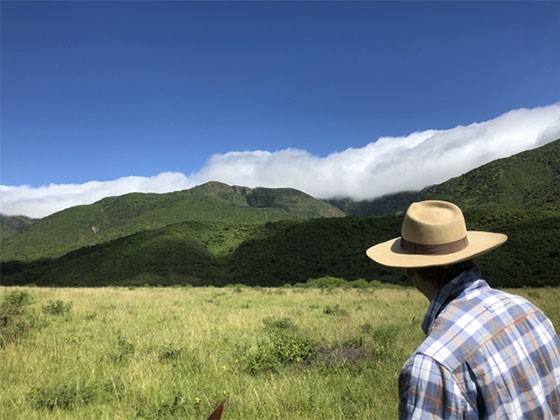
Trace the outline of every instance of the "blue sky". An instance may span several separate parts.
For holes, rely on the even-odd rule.
[[[127,177],[154,177],[167,172],[191,177],[204,171],[214,158],[229,156],[229,152],[278,152],[297,149],[316,161],[349,149],[361,149],[383,137],[405,138],[415,132],[445,130],[491,120],[516,109],[546,107],[560,102],[559,2],[264,2],[99,1],[95,2],[1,1],[1,186],[37,189],[47,185],[81,185],[92,181],[107,182]],[[270,185],[281,185],[279,173]]]

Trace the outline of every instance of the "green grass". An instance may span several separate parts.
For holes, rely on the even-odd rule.
[[[35,302],[25,307],[37,320],[38,327],[1,349],[0,384],[3,390],[0,411],[8,418],[42,419],[57,418],[202,418],[226,395],[228,399],[227,418],[385,418],[394,416],[396,408],[396,379],[401,363],[421,336],[417,323],[427,304],[411,290],[374,289],[367,290],[269,289],[228,288],[75,289],[21,289],[31,294]],[[301,340],[313,343],[315,358],[296,358]],[[44,310],[59,300],[71,305],[70,310],[55,314]],[[279,334],[284,357],[276,356],[270,344],[274,334]],[[254,367],[254,361],[268,356],[277,359],[273,366]],[[324,309],[337,306],[345,311],[328,312]],[[403,310],[391,308],[392,302],[399,302]]]
[[[228,400],[226,419],[289,419],[395,418],[397,410],[397,377],[402,364],[423,338],[420,326],[428,302],[413,288],[381,287],[363,289],[255,288],[237,286],[221,288],[118,288],[76,289],[0,288],[0,298],[20,306],[21,312],[12,318],[25,317],[29,329],[8,338],[0,349],[0,418],[12,419],[120,419],[205,418],[225,395]],[[515,290],[537,303],[550,317],[558,330],[560,326],[560,288]]]

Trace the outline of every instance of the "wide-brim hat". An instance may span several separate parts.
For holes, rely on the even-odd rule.
[[[366,251],[367,256],[373,260],[385,266],[407,268],[449,265],[476,257],[486,253],[502,245],[507,239],[506,234],[478,231],[467,231],[465,220],[462,211],[455,204],[443,201],[431,200],[411,203],[405,215],[401,230],[401,236],[373,246]]]

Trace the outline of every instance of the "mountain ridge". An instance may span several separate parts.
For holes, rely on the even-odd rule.
[[[317,217],[341,217],[346,214],[339,209],[300,191],[288,188],[273,189],[232,186],[217,182],[211,182],[186,190],[162,194],[146,193],[131,193],[116,197],[108,197],[89,205],[76,206],[53,214],[34,223],[26,230],[3,241],[0,253],[0,260],[5,261],[14,259],[26,261],[43,257],[57,257],[76,249],[101,243],[143,231],[150,230],[185,221],[220,221],[234,223],[260,223],[288,219],[303,219]]]
[[[21,215],[14,216],[10,216],[0,213],[0,242],[4,239],[8,238],[22,232],[38,220]]]
[[[560,210],[560,138],[538,148],[529,150],[504,158],[493,161],[439,184],[428,186],[419,191],[409,191],[386,195],[373,200],[354,201],[349,199],[332,199],[326,200],[351,216],[398,214],[404,212],[412,202],[431,199],[447,200],[459,205],[462,209],[499,207],[505,208],[531,209],[535,208]]]
[[[353,280],[361,279],[403,284],[408,284],[403,272],[376,264],[366,257],[365,251],[369,246],[399,236],[402,219],[400,215],[370,217],[320,218],[306,220],[287,220],[262,224],[234,225],[203,222],[184,222],[162,228],[137,233],[100,244],[81,248],[54,259],[41,259],[29,262],[11,261],[1,263],[3,285],[34,284],[40,286],[131,286],[189,284],[195,286],[221,286],[240,283],[255,286],[279,286],[304,282],[309,279],[332,276]],[[560,211],[540,211],[479,209],[465,211],[469,229],[507,233],[509,239],[503,246],[479,258],[483,266],[484,278],[494,285],[503,287],[542,286],[560,286],[560,238],[557,234],[560,229]]]
[[[401,193],[380,204],[389,215],[377,216],[323,217],[335,207],[293,189],[260,189],[213,183],[166,195],[132,194],[107,199],[74,211],[91,218],[69,219],[65,223],[81,225],[82,231],[72,231],[102,240],[81,243],[73,238],[71,250],[60,247],[49,255],[44,248],[26,249],[27,259],[7,258],[1,263],[2,284],[35,284],[43,286],[75,286],[183,284],[220,286],[230,283],[269,286],[292,284],[324,276],[337,276],[352,280],[361,278],[396,283],[407,282],[402,272],[374,264],[365,255],[365,249],[374,244],[398,236],[407,199],[430,198],[448,199],[463,207],[469,229],[502,232],[510,236],[505,245],[479,259],[484,265],[484,277],[495,285],[505,287],[538,286],[560,286],[560,221],[560,167],[560,141],[537,149],[490,163],[444,183],[416,192]],[[60,212],[58,216],[41,220],[22,233],[2,242],[4,257],[8,256],[3,245],[28,237],[41,224],[51,224],[49,233],[63,231],[56,219],[75,212]],[[107,223],[94,232],[90,228],[95,220]],[[52,246],[51,238],[45,237],[45,247]],[[191,204],[185,197],[196,197]]]

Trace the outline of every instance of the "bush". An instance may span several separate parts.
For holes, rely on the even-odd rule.
[[[119,336],[118,338],[116,347],[114,352],[111,352],[109,355],[110,359],[115,362],[122,362],[130,358],[135,353],[136,349],[134,344],[128,341],[123,337]]]
[[[292,362],[299,363],[307,359],[313,355],[315,348],[313,341],[309,338],[298,334],[291,334],[283,330],[276,330],[272,335],[272,349],[279,361],[283,364],[292,363]]]
[[[291,318],[285,317],[277,318],[269,317],[262,320],[265,330],[272,332],[275,330],[282,329],[293,330],[297,330],[297,326]]]
[[[290,365],[299,364],[313,357],[316,351],[317,345],[311,339],[300,332],[294,322],[288,318],[267,318],[263,320],[264,328],[267,337],[259,342],[256,349],[246,352],[242,359],[244,362],[248,371],[253,374],[269,371],[277,371],[280,367]]]
[[[311,287],[323,289],[329,289],[339,287],[349,287],[348,283],[345,279],[329,276],[319,278],[315,279],[309,279],[306,283],[306,287]]]
[[[69,312],[71,308],[72,304],[71,302],[66,303],[60,300],[53,301],[49,301],[44,305],[43,305],[42,309],[45,314],[57,315],[61,315]]]
[[[24,337],[29,331],[33,325],[33,320],[26,310],[25,306],[30,305],[34,300],[32,296],[27,292],[21,291],[13,291],[5,295],[0,305],[0,349],[9,343],[16,341]]]
[[[338,304],[337,304],[333,306],[328,305],[323,309],[323,313],[327,315],[340,316],[346,316],[348,315],[348,311],[343,308]]]
[[[93,401],[95,388],[76,383],[70,384],[62,384],[43,387],[34,387],[29,394],[29,398],[32,405],[37,409],[46,409],[50,410],[59,409],[71,409],[80,404],[87,404]]]
[[[359,279],[355,280],[348,283],[354,288],[358,288],[361,289],[370,287],[370,286],[369,282],[364,279]]]
[[[348,281],[343,278],[334,277],[330,276],[327,276],[314,279],[310,279],[304,284],[300,284],[296,286],[301,287],[318,288],[324,290],[328,290],[336,288],[350,288],[365,289],[373,287],[379,287],[382,283],[376,280],[369,282],[363,278],[355,279],[357,280]]]
[[[181,358],[183,354],[184,349],[182,348],[177,348],[166,346],[162,346],[158,351],[158,359],[161,361],[175,361]]]
[[[242,359],[247,371],[252,374],[256,374],[271,371],[276,372],[281,366],[281,362],[273,350],[271,343],[263,341],[259,343],[257,349],[245,353]]]
[[[21,308],[24,306],[34,303],[34,299],[32,295],[25,291],[16,291],[18,290],[7,293],[4,297],[2,304],[14,307]]]

